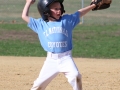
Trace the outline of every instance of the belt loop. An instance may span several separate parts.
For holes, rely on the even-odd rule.
[[[52,53],[50,53],[50,57],[52,57]]]
[[[61,53],[57,53],[47,52],[47,57],[50,57],[56,59],[63,57],[67,55],[71,55],[72,52],[70,51],[72,50]]]

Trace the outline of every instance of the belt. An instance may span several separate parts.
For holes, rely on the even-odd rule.
[[[61,53],[57,53],[47,52],[47,57],[50,57],[56,59],[69,55],[71,55],[71,51],[72,50]]]

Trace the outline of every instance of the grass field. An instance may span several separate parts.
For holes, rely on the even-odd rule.
[[[120,1],[118,0],[114,0],[112,3],[110,8],[105,10],[90,12],[85,16],[84,17],[84,22],[83,24],[79,24],[75,29],[73,33],[73,41],[74,45],[73,54],[74,57],[79,57],[98,58],[120,58],[120,53],[119,55],[120,49],[120,23],[120,12],[119,7]],[[45,52],[41,47],[39,43],[37,35],[27,27],[27,25],[21,18],[22,9],[23,9],[25,2],[25,0],[20,0],[16,2],[15,0],[12,0],[9,2],[5,0],[0,0],[0,48],[0,55],[5,56],[46,56]],[[65,0],[64,4],[65,6],[66,13],[72,13],[81,8],[81,1],[79,0]],[[40,17],[36,7],[37,1],[35,4],[31,6],[30,11],[30,16],[37,18]],[[84,7],[88,5],[89,5],[90,1],[88,0],[84,0]]]
[[[119,25],[107,25],[103,26],[99,25],[92,26],[94,25],[78,25],[75,29],[73,33],[73,41],[74,45],[73,52],[73,56],[76,57],[101,58],[120,58],[120,53],[119,55],[120,49],[120,30]],[[46,54],[42,48],[41,47],[37,36],[33,31],[29,30],[26,26],[26,24],[0,24],[0,55],[9,56],[9,55],[14,56],[46,56]]]
[[[102,24],[119,24],[120,22],[120,12],[119,8],[120,0],[115,0],[113,1],[112,2],[111,7],[109,9],[98,11],[90,12],[85,16],[84,17],[84,24],[99,24],[97,25]],[[0,22],[9,23],[7,22],[12,23],[14,21],[18,23],[24,23],[22,19],[21,20],[21,15],[23,8],[25,4],[25,0],[20,0],[16,2],[16,0],[9,0],[11,1],[4,0],[0,0],[1,4],[0,2]],[[66,12],[67,13],[71,13],[75,12],[82,7],[81,1],[83,0],[64,0],[64,4]],[[36,3],[35,4],[31,6],[30,11],[30,16],[38,18],[39,17],[40,17],[39,13],[38,13],[36,5],[38,1],[39,0],[36,0]],[[84,7],[89,5],[91,1],[89,0],[84,0]]]

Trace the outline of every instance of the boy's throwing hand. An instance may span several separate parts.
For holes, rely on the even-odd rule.
[[[36,0],[26,0],[26,2],[31,2],[29,3],[34,4]]]

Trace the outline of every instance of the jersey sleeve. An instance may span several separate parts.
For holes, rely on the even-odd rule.
[[[78,12],[74,12],[76,13],[71,14],[70,19],[71,24],[73,28],[80,22],[80,13]]]
[[[30,20],[27,26],[35,32],[37,33],[38,31],[39,26],[40,27],[38,20],[39,19],[35,19],[31,17],[30,16]]]
[[[80,21],[80,13],[78,11],[74,13],[69,15],[65,15],[64,17],[67,23],[67,26],[68,24],[70,28],[73,29]]]

